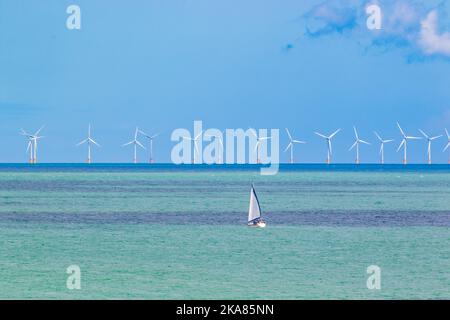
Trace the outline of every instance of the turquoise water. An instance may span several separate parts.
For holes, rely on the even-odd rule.
[[[450,299],[450,168],[446,166],[367,166],[337,165],[330,167],[318,165],[282,166],[280,173],[274,176],[261,176],[256,167],[229,166],[209,167],[158,165],[101,165],[91,166],[66,164],[29,166],[0,164],[0,298],[103,299],[125,298],[130,299],[373,299]],[[268,227],[262,230],[245,227],[251,181],[255,184]],[[66,267],[74,264],[81,267],[81,290],[67,290],[66,285]],[[377,264],[381,269],[381,290],[368,290],[366,267]]]

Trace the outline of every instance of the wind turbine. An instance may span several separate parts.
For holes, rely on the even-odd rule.
[[[450,146],[450,137],[449,133],[445,127],[445,129],[446,135],[448,139],[448,142],[446,146],[443,150],[444,153]],[[448,163],[450,164],[450,156],[449,159]]]
[[[134,146],[134,156],[133,163],[137,164],[137,146],[139,146],[144,149],[146,148],[137,140],[137,138],[139,130],[137,126],[136,128],[134,138],[133,140],[129,142],[122,145],[123,147],[129,145],[133,144]]]
[[[397,150],[397,153],[402,147],[403,145],[404,149],[404,153],[403,164],[407,165],[407,144],[408,140],[417,140],[421,139],[420,137],[408,136],[406,135],[401,127],[397,121],[397,125],[400,131],[403,138],[402,141]]]
[[[195,142],[194,143],[195,150],[194,151],[194,158],[193,162],[194,164],[197,163],[197,159],[196,154],[199,158],[200,154],[199,148],[197,143],[201,137],[202,137],[203,129],[196,137],[192,138],[187,136],[183,136],[182,139],[183,139]]]
[[[77,144],[76,146],[79,146],[85,143],[87,143],[88,148],[88,152],[87,163],[90,164],[92,159],[91,158],[91,144],[93,144],[99,147],[101,146],[96,142],[96,141],[91,138],[91,126],[89,123],[88,128],[88,137]]]
[[[39,134],[44,127],[45,126],[41,126],[34,134],[30,134],[25,131],[26,130],[21,129],[21,134],[27,137],[28,137],[29,140],[27,148],[27,152],[30,151],[30,160],[29,158],[30,163],[37,163],[37,140],[42,138],[45,136],[39,136]]]
[[[378,133],[374,131],[374,133],[380,142],[380,150],[381,160],[381,164],[384,164],[384,144],[389,143],[394,141],[393,139],[383,140]]]
[[[224,148],[222,136],[212,135],[206,134],[203,136],[210,138],[214,138],[218,140],[220,148],[220,150],[218,153],[218,158],[219,158],[217,163],[222,164],[223,162],[223,152]],[[226,131],[221,131],[221,134],[224,134],[225,132]]]
[[[285,128],[290,141],[287,147],[286,146],[285,153],[289,148],[290,150],[290,163],[292,164],[294,163],[293,154],[294,145],[295,143],[300,144],[305,144],[306,142],[298,140],[292,138],[292,136],[287,128]]]
[[[437,139],[443,136],[441,135],[436,136],[432,137],[429,137],[423,130],[419,129],[419,130],[423,136],[427,139],[428,144],[427,153],[428,160],[428,164],[430,164],[432,163],[431,150],[431,143],[432,141]]]
[[[255,150],[257,157],[257,164],[261,164],[259,152],[261,143],[264,141],[270,140],[272,138],[270,137],[258,137],[256,130],[252,128],[250,128],[250,130],[255,137],[256,137],[257,141],[255,146]]]
[[[141,130],[138,131],[145,136],[145,137],[149,139],[150,147],[150,154],[149,163],[153,163],[154,162],[153,153],[153,140],[161,134],[159,132],[151,136],[147,134]]]
[[[331,139],[339,132],[341,131],[341,129],[337,129],[335,132],[328,136],[325,135],[318,132],[315,132],[315,134],[325,139],[327,144],[327,156],[326,163],[329,164],[331,163],[332,149]]]
[[[350,148],[349,151],[356,147],[356,159],[355,163],[358,164],[360,164],[359,151],[359,146],[362,142],[362,144],[370,145],[371,144],[359,138],[358,133],[356,127],[353,127],[355,135],[355,139],[356,139],[354,143]]]

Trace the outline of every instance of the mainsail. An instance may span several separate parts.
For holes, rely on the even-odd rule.
[[[254,185],[252,185],[250,197],[249,213],[248,217],[248,221],[249,223],[254,221],[260,218],[261,216],[261,212],[259,202],[253,186]]]

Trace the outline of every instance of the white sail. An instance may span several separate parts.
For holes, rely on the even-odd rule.
[[[259,202],[254,189],[252,185],[250,197],[249,213],[248,216],[248,222],[250,222],[256,219],[261,217],[261,212]]]

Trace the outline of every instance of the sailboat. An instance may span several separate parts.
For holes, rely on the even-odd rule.
[[[248,218],[248,226],[255,227],[263,228],[266,227],[266,223],[261,217],[261,209],[259,203],[253,184],[252,184],[250,196],[250,200]]]

